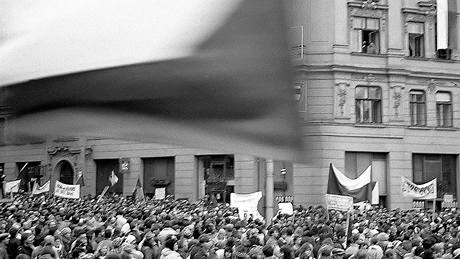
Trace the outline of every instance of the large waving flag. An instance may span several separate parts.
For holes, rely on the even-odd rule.
[[[0,43],[0,97],[0,106],[7,106],[15,116],[6,122],[6,143],[17,142],[31,137],[76,136],[118,137],[147,141],[162,142],[248,153],[271,158],[290,159],[299,154],[301,136],[290,78],[290,64],[288,58],[282,0],[232,0],[226,1],[204,0],[141,0],[134,2],[122,0],[83,0],[62,2],[57,0],[0,1],[0,16],[2,35]]]
[[[358,178],[354,179],[350,179],[347,177],[334,166],[333,166],[331,162],[329,172],[329,177],[327,190],[327,194],[332,194],[353,197],[354,203],[365,201],[367,201],[373,204],[378,204],[378,188],[378,182],[371,182],[371,166],[368,167]]]

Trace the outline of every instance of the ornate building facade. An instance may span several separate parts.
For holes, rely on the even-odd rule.
[[[446,194],[451,194],[458,200],[460,184],[460,107],[460,4],[455,0],[448,0],[447,34],[447,48],[439,48],[438,7],[436,1],[342,0],[289,0],[287,5],[293,61],[295,72],[294,89],[305,131],[304,137],[305,147],[312,154],[306,163],[296,164],[280,161],[268,163],[263,158],[176,146],[110,139],[78,137],[70,139],[59,138],[0,146],[0,173],[6,174],[8,180],[14,180],[24,171],[32,178],[59,180],[65,183],[75,183],[79,175],[83,175],[85,183],[82,194],[98,195],[108,183],[108,178],[113,170],[120,180],[110,191],[127,195],[133,192],[139,178],[147,194],[153,194],[156,187],[166,187],[167,194],[195,201],[210,193],[219,201],[228,202],[230,192],[248,193],[259,190],[265,191],[267,172],[273,176],[274,201],[286,200],[306,206],[324,204],[330,162],[353,179],[371,164],[373,181],[379,181],[380,205],[392,208],[411,208],[413,200],[402,196],[400,191],[401,177],[406,177],[419,184],[437,177],[439,201]]]

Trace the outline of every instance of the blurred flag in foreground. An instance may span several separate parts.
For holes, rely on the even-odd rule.
[[[112,186],[113,186],[118,182],[118,178],[112,169],[111,175],[109,177],[109,181],[111,185]]]
[[[2,28],[0,44],[0,105],[9,108],[14,116],[6,121],[4,143],[13,143],[30,137],[81,136],[109,137],[176,144],[252,154],[260,156],[290,160],[299,154],[301,140],[290,77],[282,2],[278,0],[234,0],[226,1],[204,0],[173,0],[169,1],[153,0],[128,1],[122,0],[84,0],[74,1],[44,0],[0,1],[0,23]]]

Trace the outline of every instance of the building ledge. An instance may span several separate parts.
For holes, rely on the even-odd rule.
[[[457,129],[458,128],[448,127],[435,127],[436,130],[445,131],[456,131]]]
[[[369,128],[386,128],[386,125],[382,124],[367,124],[361,123],[357,123],[353,125],[356,127]]]
[[[383,58],[387,57],[387,54],[372,54],[368,53],[356,52],[351,52],[351,55],[360,56],[375,57]]]
[[[407,126],[406,128],[410,129],[419,130],[431,130],[434,129],[426,126]]]

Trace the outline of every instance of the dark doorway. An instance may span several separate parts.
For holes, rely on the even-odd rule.
[[[96,160],[96,194],[99,195],[103,190],[107,186],[111,186],[107,192],[112,193],[123,194],[123,175],[119,173],[119,159],[104,159],[102,160]],[[112,173],[112,170],[118,178],[118,182],[112,187],[109,178]]]
[[[38,180],[41,176],[40,171],[41,169],[40,164],[42,163],[35,161],[31,162],[17,162],[16,164],[18,172],[18,177],[16,178],[21,180],[19,187],[19,189],[24,190],[22,191],[28,192],[32,190],[32,179]]]
[[[60,162],[59,175],[59,182],[66,184],[73,184],[74,176],[73,168],[72,167],[70,163],[66,161],[62,161]]]
[[[155,188],[159,188],[166,187],[166,195],[174,195],[174,189],[175,167],[175,161],[174,157],[162,157],[160,158],[143,158],[144,172],[144,180],[143,178],[144,186],[143,185],[144,191],[147,195],[153,195],[155,192]]]

